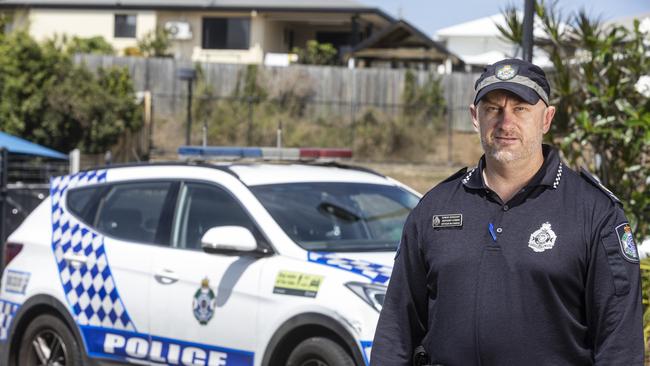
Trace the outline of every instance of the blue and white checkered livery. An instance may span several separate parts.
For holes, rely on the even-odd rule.
[[[333,253],[309,252],[308,255],[308,261],[311,262],[318,263],[337,268],[358,274],[370,279],[372,282],[384,284],[388,281],[392,272],[392,267],[382,265],[362,260],[352,259],[341,257]]]
[[[0,300],[0,341],[3,341],[7,339],[9,328],[14,317],[20,305],[8,301]]]
[[[105,182],[107,174],[106,170],[84,172],[52,179],[50,191],[52,202],[52,222],[53,228],[52,245],[62,285],[69,305],[79,325],[84,326],[94,326],[124,330],[136,330],[135,326],[130,318],[120,297],[110,269],[104,245],[104,237],[86,226],[74,217],[65,209],[64,201],[66,189]],[[87,264],[76,267],[64,259],[66,255],[82,255],[87,257]]]

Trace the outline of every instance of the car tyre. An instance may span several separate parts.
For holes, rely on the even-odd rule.
[[[287,361],[287,366],[356,366],[350,355],[337,343],[329,339],[321,337],[312,337],[301,342],[290,354]]]
[[[64,366],[82,366],[82,362],[79,345],[71,331],[62,320],[53,315],[45,314],[37,317],[29,323],[21,340],[18,356],[18,365],[23,366],[51,365]]]

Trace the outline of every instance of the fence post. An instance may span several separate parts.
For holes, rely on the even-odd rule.
[[[6,232],[6,208],[8,176],[8,152],[6,148],[0,148],[0,188],[0,278],[4,269],[4,247],[7,234]]]
[[[351,124],[350,147],[354,154],[354,146],[356,135],[355,129],[356,127],[356,106],[357,102],[356,93],[357,93],[356,89],[357,79],[356,81],[357,76],[356,69],[351,69],[352,75],[352,91],[350,96],[351,100],[350,102],[351,116]]]
[[[248,98],[247,96],[248,114],[248,125],[247,138],[247,142],[248,146],[252,146],[253,142],[252,141],[253,137],[252,132],[253,134],[253,98],[255,97],[250,96]]]
[[[452,143],[453,145],[453,131],[452,133],[453,125],[453,114],[454,108],[453,106],[451,107],[446,107],[447,115],[447,134],[448,140],[447,163],[450,167],[453,163],[453,157],[452,159],[453,148]]]

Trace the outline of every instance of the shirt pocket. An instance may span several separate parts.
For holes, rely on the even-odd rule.
[[[620,251],[620,245],[618,237],[615,233],[611,233],[601,239],[602,243],[604,247],[608,262],[612,275],[616,296],[622,296],[628,294],[630,290],[630,283],[627,268],[627,264]]]

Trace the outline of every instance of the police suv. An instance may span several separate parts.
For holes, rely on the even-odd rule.
[[[391,271],[394,254],[406,217],[419,199],[417,193],[396,181],[376,173],[336,163],[278,163],[233,161],[226,163],[167,163],[116,167],[82,172],[52,179],[49,195],[8,239],[4,254],[5,262],[0,291],[0,365],[92,365],[122,363],[145,365],[208,365],[213,366],[270,365],[330,366],[367,365],[376,325]],[[251,158],[306,157],[336,157],[341,151],[324,150],[188,148],[180,152],[188,154],[242,156]]]

